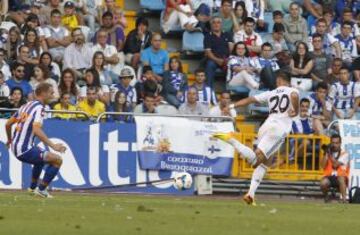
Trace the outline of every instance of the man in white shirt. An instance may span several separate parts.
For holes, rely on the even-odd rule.
[[[246,44],[247,48],[249,51],[249,57],[253,57],[257,56],[257,53],[260,53],[261,49],[262,41],[261,37],[258,33],[254,32],[255,25],[255,21],[252,17],[247,17],[245,20],[244,25],[244,29],[241,30],[235,33],[234,34],[234,43],[236,43],[240,41],[242,41]]]
[[[92,62],[92,56],[93,54],[92,47],[89,43],[85,43],[85,38],[80,28],[77,28],[72,31],[72,35],[73,41],[65,50],[64,57],[64,64],[63,68],[66,69],[66,68],[70,68],[77,72],[79,76],[85,69],[90,67]]]

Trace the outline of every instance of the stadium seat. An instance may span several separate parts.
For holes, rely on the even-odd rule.
[[[134,29],[135,29],[136,23],[136,19],[137,15],[135,11],[125,11],[125,17],[127,21],[127,26],[124,31],[125,35],[126,35],[131,31]]]
[[[198,52],[202,52],[204,51],[204,47],[203,43],[204,37],[203,33],[199,32],[193,32],[191,33],[186,31],[183,33],[182,44],[182,50],[185,51]]]
[[[247,87],[243,86],[228,86],[227,84],[227,90],[231,92],[232,93],[239,95],[242,95],[247,96],[245,95],[249,94],[250,90]]]
[[[269,112],[269,109],[267,105],[265,104],[250,104],[248,107],[250,115],[251,114],[256,113],[265,114]],[[266,91],[267,90],[250,90],[249,96],[253,96],[257,95]]]
[[[271,33],[272,32],[274,23],[273,20],[272,12],[265,12],[264,15],[264,20],[267,24],[268,22],[268,33]]]
[[[165,7],[164,0],[140,0],[140,5],[142,9],[152,11],[161,11],[165,9]]]

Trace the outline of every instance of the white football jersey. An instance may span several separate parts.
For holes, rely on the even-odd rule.
[[[290,132],[292,124],[292,117],[289,116],[289,110],[293,108],[291,101],[291,93],[295,92],[297,94],[299,93],[297,89],[290,87],[285,86],[281,86],[271,91],[264,92],[253,97],[260,103],[267,103],[269,107],[269,115],[267,119],[264,124],[265,125],[271,122],[279,123],[279,128],[284,130],[286,132]]]

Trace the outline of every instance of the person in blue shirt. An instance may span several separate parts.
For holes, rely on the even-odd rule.
[[[24,80],[25,69],[24,65],[21,64],[17,62],[15,62],[12,67],[12,78],[7,80],[6,83],[8,86],[10,90],[11,90],[16,87],[22,88],[21,89],[24,95],[28,100],[32,100],[33,98],[33,91],[31,86],[28,82]]]
[[[167,51],[163,49],[161,49],[161,44],[162,38],[160,34],[156,33],[154,33],[151,40],[151,46],[147,48],[141,52],[141,62],[143,66],[147,65],[151,66],[158,80],[161,81],[163,76],[164,72],[168,70],[169,56]]]

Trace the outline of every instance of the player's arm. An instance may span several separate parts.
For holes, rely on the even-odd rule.
[[[254,97],[252,96],[244,99],[242,99],[237,102],[230,105],[230,109],[233,108],[246,106],[253,103],[257,103],[259,101]]]
[[[6,129],[7,141],[6,145],[9,147],[12,141],[12,138],[11,133],[12,127],[17,121],[17,119],[15,117],[11,117],[6,123]]]
[[[39,138],[39,140],[43,142],[43,143],[51,148],[56,151],[61,152],[65,152],[66,148],[66,147],[61,144],[54,144],[46,135],[43,131],[40,124],[38,123],[34,123],[33,126],[33,132],[35,136]]]
[[[292,92],[290,96],[291,102],[293,109],[290,109],[289,111],[289,115],[290,117],[294,117],[298,115],[299,113],[299,97],[298,93],[294,92]]]

